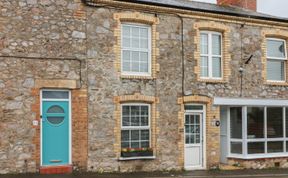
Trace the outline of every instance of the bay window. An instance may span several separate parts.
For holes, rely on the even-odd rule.
[[[266,44],[267,42],[267,80],[270,81],[277,81],[284,82],[286,79],[285,75],[287,55],[286,52],[286,42],[285,40],[270,38],[268,38]]]
[[[221,33],[215,32],[205,31],[201,31],[200,50],[201,63],[200,67],[201,73],[201,78],[217,79],[221,79],[222,77],[222,37]]]
[[[260,158],[274,156],[288,156],[288,122],[287,124],[288,116],[288,108],[282,107],[271,107],[267,106],[263,107],[251,106],[244,106],[242,107],[230,107],[229,114],[229,123],[230,142],[229,147],[230,153],[230,157],[245,158]]]

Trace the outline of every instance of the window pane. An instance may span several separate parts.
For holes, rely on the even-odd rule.
[[[121,133],[121,141],[129,141],[130,140],[129,135],[129,130],[122,130]]]
[[[140,62],[143,63],[147,63],[148,65],[148,53],[146,52],[141,52],[140,55]]]
[[[148,29],[146,28],[140,28],[140,37],[143,38],[148,38]]]
[[[186,110],[203,110],[203,106],[201,105],[185,105],[184,108]]]
[[[129,116],[127,117],[123,116],[122,119],[122,126],[130,126],[130,117]]]
[[[242,154],[242,143],[240,142],[231,142],[230,149],[231,149],[231,153],[236,154]]]
[[[132,37],[134,37],[139,38],[139,27],[132,27]]]
[[[139,141],[140,139],[139,131],[140,132],[139,130],[131,130],[131,140],[134,141]]]
[[[148,64],[146,63],[147,64],[143,63],[140,65],[140,72],[148,72]]]
[[[231,138],[238,139],[242,139],[242,107],[233,107],[235,108],[230,108],[230,126],[231,134]]]
[[[129,142],[121,142],[121,148],[129,148]]]
[[[285,62],[280,60],[267,60],[267,78],[268,80],[283,81],[285,80],[285,74],[284,69],[285,69],[284,65],[285,67]]]
[[[143,141],[145,142],[141,142],[141,148],[149,148],[150,147],[149,142],[150,141]]]
[[[283,141],[276,141],[278,142],[274,141],[276,142],[268,142],[267,145],[267,151],[268,153],[272,153],[283,152]]]
[[[150,140],[149,137],[150,139],[149,134],[149,130],[141,130],[141,140],[144,141]]]
[[[147,106],[141,106],[141,115],[144,116],[149,116],[149,107]]]
[[[215,55],[221,55],[221,35],[219,35],[213,34],[212,37],[212,54]]]
[[[45,99],[69,99],[69,92],[67,91],[43,91],[42,94],[42,98]]]
[[[139,63],[140,65],[139,60],[139,52],[134,52],[133,50],[132,55],[132,71],[135,72],[139,72]]]
[[[121,38],[123,39],[122,43],[123,47],[131,47],[131,43],[130,38],[126,37]]]
[[[130,54],[131,56],[131,52],[127,50],[123,50],[122,55],[123,62],[122,63],[122,70],[125,71],[129,71],[127,72],[131,71],[130,65],[131,61]]]
[[[248,143],[248,154],[256,154],[265,153],[265,143],[263,142],[254,142],[252,143]]]
[[[130,37],[130,27],[128,26],[122,25],[122,35],[125,37]]]
[[[132,38],[132,42],[131,47],[134,48],[139,48],[140,46],[139,42],[140,44],[140,42],[139,38]]]
[[[149,72],[148,69],[148,53],[144,52],[141,52],[140,55],[140,72]]]
[[[122,106],[122,116],[130,116],[130,106]]]
[[[208,77],[208,57],[201,57],[201,77]]]
[[[53,125],[53,124],[57,125],[62,123],[63,122],[65,117],[59,116],[61,117],[57,116],[59,117],[55,116],[47,116],[47,121]]]
[[[247,107],[247,137],[248,139],[259,138],[264,138],[264,108],[260,107]]]
[[[201,54],[208,54],[208,34],[201,34]]]
[[[270,138],[278,138],[283,137],[283,109],[281,108],[276,108],[268,107],[267,110],[267,137]]]
[[[128,62],[130,62],[130,53],[131,55],[130,51],[126,50],[123,50],[123,61]]]
[[[124,62],[123,61],[122,66],[123,71],[127,72],[131,71],[130,62]]]
[[[136,117],[132,116],[131,119],[131,126],[140,126],[140,117],[138,116],[134,116]]]
[[[148,121],[148,119],[149,121],[148,116],[142,116],[141,119],[141,126],[148,126],[149,125]]]
[[[286,52],[285,45],[284,41],[271,40],[267,40],[267,53],[268,57],[283,58],[285,58]]]
[[[139,116],[140,114],[140,106],[131,106],[131,116]]]
[[[138,142],[131,142],[131,148],[139,148],[140,147],[140,143]]]
[[[53,105],[55,106],[51,106],[48,110],[47,113],[64,113],[63,107],[62,109],[60,106]]]
[[[288,108],[284,108],[286,109],[286,114],[285,112],[286,118],[286,137],[288,137]],[[288,146],[288,145],[287,144],[287,146]],[[288,151],[288,150],[287,149],[287,151]]]
[[[148,47],[148,39],[141,39],[140,42],[140,48],[147,49]]]
[[[215,57],[213,57],[212,60],[212,75],[213,77],[220,78],[221,76],[221,69],[222,71],[221,66],[221,58]]]

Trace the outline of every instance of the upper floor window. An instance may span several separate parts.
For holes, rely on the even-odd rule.
[[[151,74],[151,26],[132,24],[127,24],[129,23],[125,24],[122,24],[122,33],[121,56],[122,75],[131,75],[150,76]]]
[[[221,33],[205,31],[201,31],[200,49],[201,63],[200,67],[201,73],[201,78],[203,78],[222,79],[222,37]]]
[[[286,50],[286,44],[285,40],[279,39],[268,38],[267,41],[267,80],[272,81],[285,81],[285,69],[287,57]]]

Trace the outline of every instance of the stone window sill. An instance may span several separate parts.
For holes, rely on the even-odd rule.
[[[117,160],[122,161],[137,160],[149,160],[156,159],[156,156],[149,156],[145,157],[133,157],[125,158],[121,157]]]

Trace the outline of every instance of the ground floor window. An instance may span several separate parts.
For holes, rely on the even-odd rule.
[[[121,157],[134,157],[153,156],[153,151],[150,147],[150,140],[151,136],[150,127],[150,104],[136,104],[130,103],[132,104],[122,104],[122,111],[121,134]]]
[[[284,107],[271,107],[267,106],[263,107],[253,106],[245,106],[241,107],[230,107],[229,114],[229,125],[230,141],[229,148],[231,156],[244,157],[251,157],[279,156],[283,156],[288,155],[288,108]]]

